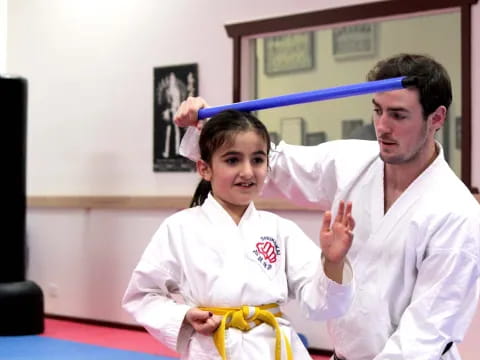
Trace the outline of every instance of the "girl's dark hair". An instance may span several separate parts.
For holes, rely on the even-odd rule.
[[[440,106],[443,105],[448,110],[452,100],[452,95],[451,82],[448,74],[444,67],[429,56],[413,54],[399,54],[378,62],[372,70],[368,73],[367,77],[368,81],[379,80],[402,76],[410,76],[416,78],[416,84],[414,85],[418,90],[420,103],[423,109],[423,115],[425,119]]]
[[[233,110],[225,110],[215,115],[206,122],[203,127],[200,135],[199,144],[201,159],[210,165],[214,152],[225,144],[233,143],[235,135],[241,132],[254,131],[264,139],[267,146],[267,155],[270,150],[270,137],[267,128],[260,120],[250,113]],[[209,181],[202,179],[197,186],[190,204],[190,207],[201,205],[205,200],[212,189]]]

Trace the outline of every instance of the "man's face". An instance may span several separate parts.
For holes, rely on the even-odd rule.
[[[421,157],[428,147],[434,143],[434,134],[439,125],[432,126],[432,114],[425,120],[423,116],[422,106],[419,101],[418,91],[415,89],[402,89],[386,92],[376,93],[372,99],[373,107],[373,118],[377,137],[380,147],[380,156],[385,163],[390,164],[401,164],[413,162]]]

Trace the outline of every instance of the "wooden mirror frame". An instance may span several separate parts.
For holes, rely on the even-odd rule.
[[[241,65],[242,53],[242,38],[263,34],[290,30],[307,29],[314,27],[329,25],[346,22],[371,19],[453,8],[458,8],[461,16],[461,93],[462,131],[461,154],[461,179],[469,189],[473,190],[471,186],[471,146],[472,138],[471,131],[472,127],[471,120],[471,7],[479,0],[426,0],[413,2],[398,0],[391,0],[365,4],[349,6],[260,20],[224,25],[228,35],[233,41],[233,103],[241,100]]]

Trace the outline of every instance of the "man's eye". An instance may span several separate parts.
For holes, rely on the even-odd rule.
[[[373,111],[376,115],[381,115],[381,110],[378,108],[374,108]]]
[[[393,112],[395,113],[391,113],[393,114],[391,115],[393,119],[398,120],[402,120],[406,118],[407,117],[404,114],[400,113]]]

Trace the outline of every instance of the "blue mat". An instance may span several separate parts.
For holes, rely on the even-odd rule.
[[[176,358],[155,355],[133,351],[122,350],[64,340],[57,339],[39,336],[0,336],[0,359],[3,360],[92,360],[175,360]]]

